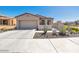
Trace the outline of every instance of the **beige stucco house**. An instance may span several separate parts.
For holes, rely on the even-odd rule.
[[[1,25],[5,26],[3,25],[15,26],[16,24],[16,19],[14,18],[12,18],[5,16],[0,15],[0,25]]]
[[[53,18],[43,16],[39,15],[29,14],[31,13],[26,13],[19,15],[15,17],[16,19],[16,25],[17,29],[40,29],[40,30],[45,28],[50,29],[52,29]]]
[[[64,27],[64,22],[62,21],[53,21],[52,27],[57,29],[60,30],[62,30],[60,29]]]
[[[11,30],[16,28],[16,19],[14,18],[9,17],[1,15],[0,16],[0,31],[3,30],[1,31],[7,30]]]

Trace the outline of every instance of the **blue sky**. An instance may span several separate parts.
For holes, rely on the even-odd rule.
[[[39,14],[40,15],[52,17],[56,20],[70,21],[78,20],[79,18],[79,7],[77,6],[0,6],[0,15],[4,15],[12,17],[14,17],[21,14],[26,13]]]

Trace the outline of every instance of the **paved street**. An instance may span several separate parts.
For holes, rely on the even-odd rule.
[[[19,52],[32,53],[79,53],[79,37],[67,38],[60,38],[46,39],[32,39],[34,34],[35,30],[21,30],[17,31],[19,30],[15,30],[13,31],[9,31],[2,33],[0,33],[0,52],[14,52],[21,53]]]

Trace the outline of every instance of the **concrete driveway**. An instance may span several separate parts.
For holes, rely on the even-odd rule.
[[[0,52],[7,52],[5,53],[11,52],[16,53],[14,52],[21,53],[79,53],[79,37],[67,38],[60,38],[46,39],[32,39],[35,32],[35,30],[13,30],[15,31],[10,31],[2,33],[0,33]]]
[[[8,31],[1,33],[0,34],[0,39],[29,39],[33,38],[33,37],[35,33],[35,29],[31,30],[18,30]]]

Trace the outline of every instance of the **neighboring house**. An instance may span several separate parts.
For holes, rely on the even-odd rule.
[[[0,16],[0,25],[9,25],[13,26],[16,25],[16,19],[15,18],[11,18],[6,16]]]
[[[53,25],[51,26],[54,28],[58,28],[56,29],[61,30],[61,28],[65,27],[64,26],[64,22],[60,21],[53,21]]]
[[[76,25],[76,22],[74,21],[72,22],[65,22],[65,25],[72,26]]]
[[[78,27],[79,25],[79,20],[75,21],[75,23]]]
[[[39,15],[36,15],[28,13],[24,13],[24,14],[19,15],[15,17],[17,22],[16,26],[18,30],[19,29],[40,29],[40,30],[45,28],[50,29],[52,29],[53,18],[43,16]]]

